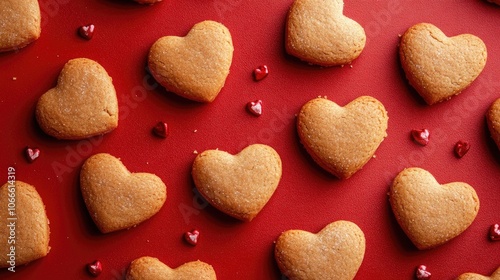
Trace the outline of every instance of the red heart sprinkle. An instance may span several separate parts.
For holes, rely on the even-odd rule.
[[[431,274],[428,270],[427,272],[427,267],[425,265],[421,265],[417,267],[415,275],[416,277],[416,279],[429,279],[431,278]]]
[[[470,143],[465,141],[461,141],[461,140],[455,144],[454,149],[455,155],[459,158],[461,158],[469,151],[470,147]]]
[[[184,235],[184,239],[190,244],[194,246],[197,244],[200,233],[199,231],[195,229],[190,232],[186,232]]]
[[[100,261],[97,260],[92,263],[89,263],[87,266],[87,268],[89,272],[92,276],[96,277],[100,275],[102,271],[102,265]]]
[[[492,241],[500,241],[500,225],[498,224],[494,224],[490,227],[489,236]]]
[[[411,134],[415,142],[416,142],[423,146],[427,145],[429,141],[429,134],[430,136],[429,130],[425,129],[413,129],[411,132]]]
[[[262,113],[262,100],[258,100],[251,102],[247,103],[247,110],[251,113],[256,116],[260,116]]]
[[[40,150],[36,148],[33,149],[29,147],[27,147],[25,151],[26,156],[29,162],[33,162],[34,161],[38,158],[40,154]]]
[[[269,71],[267,65],[261,65],[253,71],[255,81],[259,81],[263,79],[268,76]]]
[[[88,24],[90,25],[86,25],[82,26],[78,29],[79,35],[83,38],[88,40],[92,39],[94,32],[95,26],[92,24]]]
[[[169,132],[167,123],[159,121],[153,129],[153,133],[157,136],[162,138],[166,138],[168,136]]]

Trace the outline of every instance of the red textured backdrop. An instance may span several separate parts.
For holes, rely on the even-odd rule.
[[[284,51],[285,16],[292,1],[175,1],[167,0],[152,6],[142,6],[129,1],[86,0],[40,0],[43,20],[42,38],[20,51],[0,54],[0,124],[3,134],[0,147],[0,174],[6,182],[8,166],[15,166],[17,179],[35,185],[45,204],[51,227],[51,251],[46,257],[16,269],[16,273],[0,270],[1,279],[92,279],[85,269],[87,263],[97,259],[103,263],[104,270],[99,279],[122,279],[129,262],[143,255],[154,256],[173,267],[198,259],[213,265],[219,279],[280,279],[281,275],[273,258],[273,242],[283,230],[300,229],[316,232],[332,221],[342,219],[356,222],[366,235],[366,254],[357,276],[361,279],[412,279],[415,267],[425,263],[436,279],[452,279],[467,270],[489,275],[500,265],[500,243],[488,241],[487,232],[491,224],[500,222],[500,153],[489,136],[485,120],[485,112],[493,100],[500,97],[500,8],[480,0],[404,1],[345,1],[345,14],[364,26],[368,37],[366,48],[351,67],[318,68],[310,66],[286,55]],[[388,136],[376,152],[376,157],[350,179],[341,181],[321,170],[309,157],[299,143],[295,128],[295,115],[303,104],[318,95],[325,95],[342,106],[361,95],[371,95],[384,103],[389,115]],[[468,230],[447,244],[428,251],[418,251],[403,233],[392,215],[386,195],[391,180],[402,168],[412,166],[422,167],[433,173],[439,182],[464,181],[475,187],[481,202],[479,214]],[[488,49],[488,62],[483,72],[471,87],[449,101],[428,107],[406,82],[397,58],[398,35],[417,22],[432,22],[449,35],[472,33],[483,39]],[[265,143],[276,149],[283,161],[283,177],[274,195],[259,215],[249,223],[237,221],[208,206],[196,195],[190,173],[194,150],[219,149],[234,153],[251,143]],[[184,36],[194,24],[207,19],[221,22],[231,30],[235,49],[233,63],[225,86],[213,104],[199,104],[180,98],[158,86],[145,70],[147,52],[157,38],[167,35]],[[37,99],[55,84],[60,71],[68,59],[86,57],[98,61],[113,78],[120,106],[119,128],[104,136],[80,141],[58,141],[44,134],[36,124],[34,110]],[[155,173],[167,183],[168,195],[165,205],[157,215],[137,227],[109,234],[99,233],[86,210],[79,190],[78,175],[83,161],[91,154],[106,152],[120,158],[130,171]],[[410,141],[409,133],[412,128],[429,128],[432,140],[425,148]],[[172,130],[166,141],[152,136],[151,128],[161,119],[167,122]],[[470,141],[472,148],[464,158],[458,160],[453,154],[453,145],[459,140]],[[256,99],[263,99],[264,113],[258,118],[245,111],[245,104]],[[96,25],[94,38],[88,42],[77,35],[77,27],[89,23]],[[183,233],[195,228],[201,232],[199,243],[194,248],[182,240]],[[266,79],[256,83],[252,78],[253,69],[262,64],[267,64],[271,72]],[[23,154],[26,146],[41,148],[41,157],[29,164]]]

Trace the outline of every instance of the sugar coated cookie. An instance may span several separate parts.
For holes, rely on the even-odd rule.
[[[59,139],[82,139],[110,132],[118,126],[118,103],[115,89],[112,82],[112,79],[101,65],[92,60],[84,58],[77,58],[67,62],[61,72],[56,86],[48,91],[39,98],[36,108],[36,118],[40,126],[45,133]]]
[[[332,101],[322,98],[316,98],[306,103],[302,108],[297,118],[297,128],[300,140],[307,151],[318,165],[334,175],[343,179],[348,178],[365,165],[373,156],[376,150],[387,135],[388,118],[387,113],[382,103],[372,97],[362,96],[342,107]]]
[[[499,148],[500,150],[500,98],[493,102],[488,111],[486,117],[488,126],[491,136]]]
[[[289,230],[282,233],[277,240],[275,247],[275,258],[282,273],[292,280],[310,280],[325,279],[346,280],[354,278],[363,260],[365,251],[365,236],[361,229],[355,224],[351,222],[342,220],[331,223],[316,234],[300,230]]]
[[[454,182],[441,185],[427,170],[414,167],[402,170],[394,180],[389,192],[389,200],[396,219],[403,230],[416,247],[421,250],[435,247],[445,243],[459,235],[468,228],[475,218],[479,209],[479,199],[474,189],[468,184],[461,182]]]
[[[151,280],[155,279],[170,280],[216,280],[216,273],[212,266],[199,260],[186,263],[174,269],[173,269],[166,265],[156,258],[145,256],[132,261],[127,271],[125,280]]]
[[[490,276],[485,276],[475,273],[465,273],[459,276],[456,280],[500,280],[500,267]]]
[[[347,64],[351,62],[359,56],[364,48],[366,41],[366,35],[362,26],[355,21],[343,15],[343,0],[295,0],[291,7],[287,18],[285,44],[287,53],[309,63],[324,66],[331,66]]]
[[[14,181],[7,183],[0,187],[0,218],[5,224],[0,227],[0,236],[2,241],[0,247],[0,267],[7,267],[15,271],[16,267],[46,256],[50,251],[49,242],[50,233],[49,222],[42,199],[34,187],[21,181]]]
[[[229,72],[233,54],[233,46],[231,34],[227,28],[220,23],[212,21],[204,21],[194,25],[185,37],[169,36],[162,37],[155,42],[150,49],[148,61],[149,69],[156,80],[169,91],[170,91],[191,100],[202,102],[212,102],[219,93],[224,85]]]
[[[409,28],[403,35],[400,42],[399,54],[402,67],[409,82],[429,105],[446,100],[459,93],[469,86],[478,76],[482,71],[486,63],[487,57],[487,50],[485,45],[481,39],[471,34],[464,34],[452,37],[447,37],[442,31],[432,24],[426,23],[419,23]]]
[[[236,155],[232,155],[226,152],[217,150],[207,150],[197,156],[192,167],[192,175],[195,184],[201,195],[211,204],[216,208],[229,215],[241,220],[250,221],[258,214],[272,196],[277,187],[282,175],[282,165],[281,160],[277,152],[272,148],[266,145],[259,144],[255,144],[247,147]]]
[[[40,8],[37,0],[1,0],[0,5],[0,52],[16,50],[22,48],[36,40],[40,37],[41,29],[41,17]]]
[[[91,217],[101,232],[106,233],[132,227],[150,218],[160,210],[166,199],[166,186],[160,178],[153,174],[145,173],[130,173],[120,160],[108,154],[102,153],[91,156],[86,160],[82,167],[80,175],[80,183],[82,195]]]

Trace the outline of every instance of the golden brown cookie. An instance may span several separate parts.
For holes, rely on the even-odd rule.
[[[471,34],[464,34],[452,37],[447,37],[442,31],[432,24],[426,23],[420,23],[411,27],[405,32],[401,38],[399,52],[401,63],[407,78],[409,82],[429,105],[434,104],[449,99],[453,96],[458,94],[470,85],[478,76],[482,71],[486,63],[487,57],[487,50],[485,45],[481,39]]]
[[[359,56],[364,48],[366,41],[366,35],[362,26],[355,21],[343,15],[343,0],[295,0],[290,9],[287,19],[285,44],[287,53],[309,63],[324,66],[331,66],[347,64],[351,62]]]
[[[229,72],[233,54],[233,46],[231,34],[227,28],[220,23],[208,20],[195,24],[185,37],[167,36],[158,39],[152,46],[149,53],[148,64],[150,70],[155,79],[168,90],[179,95],[191,100],[202,102],[212,102],[219,93],[224,85]]]
[[[37,0],[0,0],[0,52],[16,50],[22,48],[36,40],[40,37],[41,29],[41,15],[39,5]]]
[[[348,178],[365,165],[373,156],[376,150],[387,135],[388,118],[387,113],[382,103],[372,97],[362,96],[342,107],[331,101],[323,98],[316,98],[306,103],[302,108],[297,118],[297,129],[301,141],[307,151],[318,165],[339,178],[344,179]]]
[[[153,174],[147,173],[130,173],[120,160],[108,154],[102,153],[91,156],[86,160],[82,167],[80,175],[80,185],[83,198],[91,217],[101,232],[105,233],[128,228],[135,226],[151,217],[159,211],[165,202],[167,194],[166,186],[160,178]]]
[[[245,221],[251,221],[261,210],[272,196],[277,187],[282,175],[282,165],[281,160],[277,152],[272,148],[266,145],[258,144],[254,144],[247,147],[236,155],[232,155],[226,152],[217,150],[207,150],[197,156],[192,167],[192,175],[195,184],[201,195],[211,204],[216,208],[225,213],[238,219]]]
[[[282,233],[277,240],[275,248],[275,258],[282,273],[292,280],[314,280],[321,279],[326,280],[330,279],[343,280],[354,279],[355,276],[363,260],[365,251],[365,239],[364,234],[360,228],[355,224],[351,222],[342,220],[331,223],[316,234],[300,230],[289,230]]]
[[[156,258],[145,256],[132,261],[127,271],[125,280],[201,280],[216,280],[216,273],[212,266],[199,260],[186,263],[174,269],[173,269],[166,265]]]
[[[43,257],[47,255],[50,249],[49,244],[50,231],[48,219],[45,210],[45,206],[40,196],[34,187],[21,181],[15,181],[11,183],[7,183],[0,187],[0,220],[4,223],[0,228],[0,236],[2,240],[0,248],[0,267],[13,267],[22,265]]]
[[[117,127],[118,123],[118,103],[115,89],[112,82],[112,79],[101,65],[92,60],[84,58],[71,59],[66,63],[59,76],[57,85],[48,91],[39,98],[36,108],[36,117],[40,126],[45,133],[59,139],[82,139],[97,135],[108,133]]]
[[[486,117],[488,126],[491,136],[497,145],[500,150],[500,98],[493,102],[488,111]]]
[[[500,280],[500,267],[490,276],[484,276],[479,274],[473,273],[465,273],[456,278],[456,280]]]
[[[398,174],[390,188],[389,198],[392,209],[397,221],[403,230],[416,247],[421,250],[435,247],[445,243],[457,236],[467,229],[474,220],[479,210],[479,199],[474,189],[468,184],[461,182],[456,182],[440,185],[429,171],[414,167],[405,169]]]

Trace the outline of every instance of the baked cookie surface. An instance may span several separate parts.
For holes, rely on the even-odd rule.
[[[199,260],[186,263],[178,267],[173,269],[166,265],[156,258],[145,256],[132,261],[127,271],[125,279],[128,280],[216,280],[216,273],[212,266]]]
[[[0,3],[0,52],[17,50],[26,46],[39,38],[41,33],[41,14],[39,5],[37,0],[2,0]]]
[[[286,26],[285,45],[287,53],[309,63],[324,66],[330,66],[343,65],[351,62],[359,56],[364,48],[366,41],[366,35],[362,26],[355,21],[343,15],[343,0],[295,0],[292,5],[288,14]]]
[[[16,181],[13,188],[11,184],[7,183],[0,187],[0,218],[5,224],[0,227],[0,236],[3,240],[0,244],[0,267],[10,267],[9,263],[11,250],[11,246],[15,246],[15,266],[23,265],[40,258],[44,257],[48,254],[50,249],[49,245],[50,233],[49,222],[42,199],[34,187],[21,181]],[[14,210],[9,210],[8,205],[14,197]],[[14,242],[8,242],[10,236],[14,237]],[[12,221],[8,218],[16,218]],[[15,231],[14,236],[11,230]]]
[[[419,23],[409,28],[402,36],[399,49],[399,55],[402,67],[409,82],[429,105],[447,100],[463,91],[466,88],[475,80],[482,71],[486,64],[487,56],[487,51],[486,46],[480,38],[471,34],[463,34],[452,37],[448,37],[437,27],[429,23]]]
[[[36,118],[38,123],[44,132],[56,138],[61,139],[77,140],[107,133],[118,127],[118,103],[115,89],[112,82],[112,79],[101,65],[94,61],[86,58],[77,58],[67,62],[60,73],[56,87],[52,88],[40,97],[36,106]]]

